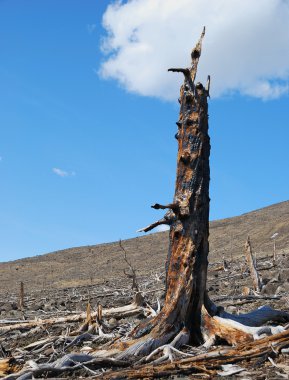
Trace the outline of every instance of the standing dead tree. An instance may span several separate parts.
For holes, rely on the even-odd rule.
[[[122,244],[122,242],[123,241],[119,240],[119,246],[123,253],[123,258],[127,265],[128,265],[130,272],[127,272],[124,268],[124,273],[127,277],[132,279],[132,289],[133,289],[138,292],[139,290],[137,279],[136,270],[128,259],[127,257],[127,253],[125,249]]]
[[[20,284],[19,301],[19,308],[22,314],[23,319],[25,320],[25,314],[24,309],[25,311],[24,293],[24,284],[21,280]]]
[[[252,249],[250,240],[249,235],[245,244],[245,253],[246,259],[250,272],[251,277],[253,282],[254,290],[254,291],[259,292],[260,292],[263,286],[262,280],[259,275],[256,266],[256,264],[253,258]]]
[[[24,310],[24,284],[21,280],[20,285],[19,300],[19,308],[23,314]]]
[[[197,69],[202,47],[202,41],[205,34],[205,28],[199,40],[191,55],[192,62],[190,68],[172,68],[168,71],[184,74],[184,82],[180,91],[180,114],[177,122],[178,130],[176,137],[178,141],[177,174],[174,199],[173,203],[166,205],[156,204],[151,207],[158,209],[169,209],[164,218],[143,229],[143,231],[148,231],[160,224],[170,224],[170,244],[166,267],[166,281],[167,287],[165,300],[163,308],[156,317],[137,326],[131,333],[129,342],[121,342],[119,348],[129,348],[119,357],[125,357],[133,355],[146,355],[156,348],[167,343],[174,338],[173,345],[178,346],[187,343],[190,339],[197,343],[202,343],[201,324],[201,312],[205,297],[209,247],[208,243],[209,227],[209,190],[210,170],[209,166],[210,142],[208,131],[208,110],[207,99],[209,95],[210,77],[205,89],[201,83],[195,83]]]
[[[208,110],[207,99],[209,95],[210,77],[205,88],[201,83],[195,83],[196,74],[205,30],[203,30],[200,40],[192,51],[191,56],[192,61],[190,68],[172,68],[168,71],[184,74],[184,82],[180,91],[180,114],[177,123],[178,130],[176,136],[178,143],[177,170],[174,201],[167,205],[156,204],[151,207],[158,209],[169,209],[164,218],[143,229],[147,231],[159,224],[170,224],[170,244],[166,267],[166,279],[167,289],[164,307],[158,316],[151,322],[140,326],[131,335],[138,337],[150,333],[150,348],[144,345],[144,351],[149,351],[161,343],[165,343],[183,329],[182,339],[186,334],[186,339],[190,338],[199,344],[202,340],[201,333],[201,309],[205,298],[209,246],[208,242],[209,228],[209,190],[210,170],[209,166],[210,142],[208,131]]]

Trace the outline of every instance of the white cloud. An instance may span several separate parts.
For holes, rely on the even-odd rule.
[[[131,0],[125,3],[118,1],[108,6],[103,18],[103,25],[107,32],[102,48],[106,57],[100,69],[101,77],[117,79],[128,91],[147,96],[153,96],[168,100],[175,100],[178,95],[178,89],[182,79],[180,74],[167,73],[169,67],[186,67],[189,63],[190,51],[198,39],[204,24],[206,28],[202,58],[199,65],[199,80],[205,82],[208,73],[212,76],[211,95],[216,97],[237,92],[242,94],[264,99],[277,98],[289,92],[289,0],[264,0],[260,1],[242,0]]]
[[[61,169],[57,168],[53,168],[52,171],[57,175],[61,177],[65,177],[74,176],[77,174],[73,171],[71,172],[65,171]]]
[[[169,230],[171,228],[167,225],[161,225],[157,226],[154,230],[154,232],[161,232]]]

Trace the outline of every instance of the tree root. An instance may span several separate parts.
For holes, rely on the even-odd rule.
[[[190,354],[186,354],[176,349],[188,343],[189,341],[189,334],[187,330],[183,329],[173,340],[170,344],[166,344],[157,348],[153,351],[147,356],[143,358],[138,362],[136,363],[139,364],[145,362],[150,362],[152,358],[158,354],[162,351],[163,351],[163,356],[151,362],[156,364],[169,360],[172,362],[177,354],[180,356],[193,356]]]
[[[235,346],[247,342],[251,342],[262,339],[266,335],[277,335],[286,329],[282,326],[260,326],[260,321],[275,320],[287,320],[288,313],[281,311],[277,311],[267,307],[260,308],[253,312],[247,314],[235,316],[231,319],[230,314],[223,311],[224,318],[217,315],[211,317],[204,307],[202,309],[202,320],[203,322],[202,331],[205,341],[202,349],[207,349],[211,347],[215,344],[217,337],[226,341],[231,345]],[[130,359],[134,361],[139,357],[142,358],[137,363],[145,363],[151,360],[162,351],[164,355],[153,362],[158,363],[169,360],[173,361],[174,353],[182,353],[178,349],[189,342],[189,332],[185,329],[181,330],[178,334],[176,330],[171,330],[167,329],[165,334],[158,334],[154,327],[149,333],[137,339],[130,338],[132,334],[130,334],[129,340],[119,341],[115,342],[106,353],[111,352],[117,359],[124,360]],[[154,318],[154,320],[148,322],[150,326],[154,326],[158,318]],[[249,325],[238,322],[238,320],[245,320]],[[257,321],[255,326],[251,326],[253,321]],[[98,351],[94,351],[94,355],[98,356]],[[264,315],[261,314],[264,310]]]
[[[171,362],[173,362],[176,358],[175,352],[176,353],[178,353],[181,357],[183,353],[175,348],[173,345],[169,344],[162,346],[153,351],[152,353],[145,358],[144,359],[145,362],[150,362],[153,364],[158,364],[164,362],[168,360]],[[152,358],[161,352],[162,350],[163,352],[163,356],[159,357],[159,358],[152,361],[151,360]],[[191,356],[193,355],[188,355]]]
[[[125,360],[134,357],[141,357],[149,355],[152,351],[161,346],[165,345],[175,334],[175,331],[159,337],[154,338],[150,335],[141,338],[136,341],[123,342],[124,346],[131,345],[126,349],[115,357],[118,359]]]
[[[234,348],[220,348],[187,358],[163,364],[157,365],[151,363],[129,369],[114,371],[110,371],[102,375],[101,379],[105,380],[128,379],[140,379],[171,376],[173,374],[180,374],[187,375],[196,373],[203,374],[208,374],[212,376],[217,374],[216,370],[226,364],[236,363],[245,360],[261,357],[272,354],[275,355],[279,353],[283,348],[289,346],[289,331],[287,330],[281,333],[248,343],[239,345]]]
[[[284,327],[280,326],[264,326],[263,324],[269,320],[276,321],[285,321],[289,320],[289,314],[282,311],[275,310],[267,306],[250,313],[238,315],[228,314],[221,308],[215,307],[217,311],[216,316],[210,316],[204,306],[202,309],[202,332],[205,342],[202,348],[207,349],[215,344],[217,337],[226,341],[231,345],[235,345],[260,339],[265,335],[273,335],[284,331]],[[146,362],[152,359],[156,355],[165,349],[163,361],[173,358],[171,352],[188,343],[190,337],[189,332],[185,329],[178,332],[177,327],[171,329],[169,325],[165,326],[165,321],[164,316],[159,315],[154,318],[140,325],[136,328],[124,339],[119,339],[108,347],[108,351],[102,350],[101,355],[111,356],[110,354],[121,360],[131,359],[135,361],[139,357],[143,358],[138,362]],[[98,356],[99,351],[94,351],[94,355]],[[163,318],[160,324],[161,317]]]

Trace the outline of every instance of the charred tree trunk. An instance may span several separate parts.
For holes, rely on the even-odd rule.
[[[179,309],[179,318],[189,331],[192,339],[201,341],[200,325],[201,321],[201,308],[203,304],[206,285],[209,245],[208,241],[209,231],[209,192],[210,170],[209,164],[210,146],[210,141],[208,133],[208,109],[207,98],[209,94],[209,87],[205,89],[201,83],[195,83],[198,62],[200,57],[202,40],[205,31],[203,31],[201,38],[197,45],[191,54],[192,64],[190,68],[183,71],[176,69],[170,69],[169,71],[181,71],[184,75],[184,82],[180,92],[180,117],[177,123],[178,129],[176,137],[178,141],[177,171],[174,201],[174,220],[170,229],[170,243],[168,259],[166,305],[173,304],[175,309]]]
[[[147,232],[159,224],[170,224],[170,244],[167,262],[167,289],[164,307],[156,318],[149,322],[139,326],[133,331],[132,336],[138,338],[148,333],[154,338],[158,338],[158,344],[164,343],[183,328],[194,342],[201,343],[201,310],[204,300],[206,285],[209,245],[208,241],[209,231],[209,192],[210,170],[209,166],[210,142],[208,131],[208,108],[207,99],[209,95],[209,77],[206,88],[200,83],[195,83],[198,63],[201,54],[202,40],[205,33],[205,28],[200,39],[191,54],[192,62],[190,68],[173,68],[168,71],[182,73],[184,77],[184,82],[180,91],[180,114],[177,122],[178,130],[176,137],[178,143],[177,170],[175,192],[173,203],[166,205],[155,204],[151,207],[158,209],[169,209],[164,218],[142,230]]]

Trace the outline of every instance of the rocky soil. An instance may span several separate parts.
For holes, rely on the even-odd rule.
[[[75,322],[60,322],[52,325],[5,330],[5,326],[26,320],[44,319],[59,317],[68,317],[85,312],[88,302],[94,312],[100,304],[104,308],[114,307],[131,304],[137,291],[132,288],[132,279],[127,275],[130,271],[118,243],[76,248],[33,258],[0,264],[1,283],[0,296],[0,358],[16,357],[19,368],[29,359],[37,363],[50,362],[59,358],[63,353],[78,352],[96,348],[102,341],[84,341],[66,348],[72,341],[69,337],[70,332],[75,331],[83,324],[83,320]],[[236,314],[249,311],[263,305],[269,305],[275,308],[289,312],[289,201],[238,217],[211,223],[211,248],[208,281],[209,296],[218,304],[228,311]],[[123,242],[129,260],[137,272],[139,290],[143,297],[145,307],[151,306],[155,311],[163,301],[164,293],[164,272],[163,268],[167,247],[167,233],[158,233],[136,239],[127,240]],[[241,379],[289,379],[289,357],[286,352],[276,357],[260,357],[239,363],[244,370],[234,376]],[[264,287],[259,295],[252,291],[253,285],[243,251],[247,233],[251,236],[258,272],[262,276]],[[145,316],[140,313],[132,317],[111,317],[103,319],[107,332],[119,336],[128,331]],[[91,376],[93,370],[97,376],[102,372],[102,368],[86,369],[82,368],[74,373],[62,373],[60,377]],[[274,267],[272,260],[273,242],[270,238],[276,231],[279,235],[276,239],[277,260]],[[33,347],[27,347],[34,342],[46,339],[55,335],[59,340],[52,340],[45,346],[41,343]],[[19,303],[19,289],[21,280],[24,284],[23,307]]]

